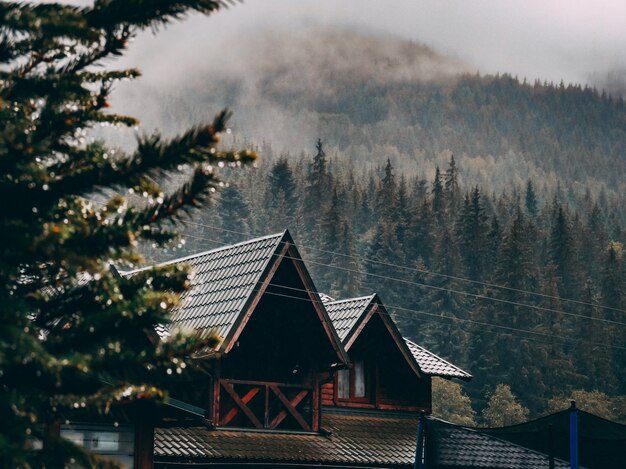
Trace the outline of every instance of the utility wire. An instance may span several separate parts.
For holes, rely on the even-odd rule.
[[[626,350],[626,347],[619,346],[603,343],[592,342],[571,337],[556,335],[525,329],[518,328],[469,319],[450,317],[404,307],[382,304],[386,308],[393,309],[402,312],[402,315],[412,317],[416,314],[431,317],[440,322],[445,319],[447,323],[461,322],[494,328],[511,332],[520,332],[526,334],[554,339],[558,339],[562,342],[574,342],[604,348],[608,348],[622,350]],[[316,302],[307,297],[296,296],[283,293],[273,292],[266,289],[264,294],[308,302],[314,304]],[[307,295],[312,291],[310,290],[268,282],[267,286],[272,286],[278,288],[300,292]],[[534,339],[530,337],[522,337],[518,334],[519,339],[532,340],[547,344],[551,343],[542,340]],[[301,260],[285,255],[284,259]],[[262,290],[253,287],[252,292],[257,293]],[[383,313],[393,319],[390,312]],[[500,335],[516,336],[512,333]],[[324,302],[320,300],[320,303],[326,307]],[[498,332],[492,331],[487,331],[493,333],[498,334]],[[275,254],[271,257],[276,257],[279,255]],[[219,284],[222,286],[229,286],[224,284]],[[175,324],[177,320],[171,322]]]
[[[389,280],[419,287],[423,287],[446,292],[453,293],[478,299],[490,301],[515,306],[519,306],[529,308],[538,311],[542,311],[561,314],[572,317],[601,322],[607,324],[626,326],[626,323],[603,318],[595,318],[576,313],[563,311],[531,304],[521,303],[509,300],[453,289],[402,279],[396,278],[368,272],[341,267],[303,259],[308,264],[317,265],[338,270],[349,273],[356,274],[365,275],[383,280]],[[221,241],[193,235],[184,235],[194,238],[207,241],[218,244],[222,244]]]
[[[591,303],[573,299],[520,289],[466,278],[462,277],[439,273],[424,269],[419,269],[412,267],[389,263],[372,259],[335,252],[312,247],[304,247],[308,251],[314,251],[344,257],[346,257],[362,261],[405,270],[464,282],[521,293],[538,296],[544,298],[555,299],[564,302],[568,302],[586,306],[597,307],[622,313],[626,313],[626,310],[596,303]],[[205,227],[214,230],[227,232],[246,236],[246,233],[205,224],[182,220],[180,221],[184,224]]]

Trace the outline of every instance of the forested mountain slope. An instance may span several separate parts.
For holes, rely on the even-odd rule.
[[[152,88],[146,83],[143,96],[127,96],[121,89],[118,101],[132,107],[134,102],[141,102],[140,114],[148,124],[161,121],[165,128],[179,126],[216,107],[226,105],[236,111],[233,123],[239,137],[269,143],[276,153],[289,152],[296,154],[309,147],[319,136],[325,141],[329,154],[335,149],[353,161],[376,164],[391,156],[398,171],[409,174],[422,171],[433,174],[435,164],[445,164],[451,151],[463,165],[468,183],[507,185],[511,178],[533,178],[537,184],[584,184],[598,190],[603,184],[611,191],[623,191],[626,166],[626,108],[622,99],[579,85],[551,84],[504,75],[484,76],[458,60],[448,58],[424,46],[399,39],[346,30],[311,28],[295,32],[279,32],[240,37],[222,61],[226,66],[197,65],[192,72],[174,79],[170,84]]]
[[[174,130],[222,104],[236,109],[234,139],[254,141],[263,157],[258,169],[227,175],[232,184],[221,193],[214,209],[194,215],[182,231],[187,244],[177,249],[191,252],[289,228],[298,243],[319,290],[340,297],[378,292],[406,335],[472,372],[476,378],[466,387],[477,411],[487,407],[486,396],[505,382],[534,416],[566,402],[572,392],[603,392],[617,400],[611,415],[626,418],[626,367],[626,211],[626,107],[623,101],[586,87],[521,81],[508,75],[480,76],[459,61],[447,59],[426,47],[387,37],[374,37],[356,32],[314,29],[291,35],[269,34],[243,40],[233,48],[235,74],[201,67],[169,88],[144,88],[148,124],[160,121]]]

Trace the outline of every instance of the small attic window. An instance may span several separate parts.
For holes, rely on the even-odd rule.
[[[337,398],[343,400],[348,400],[355,399],[362,400],[367,398],[367,389],[366,368],[364,360],[360,359],[355,359],[349,369],[339,370],[337,374]]]
[[[337,378],[337,397],[340,399],[350,399],[350,369],[343,369],[338,371]]]

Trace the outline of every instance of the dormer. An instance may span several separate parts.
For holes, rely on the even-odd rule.
[[[322,391],[322,404],[328,406],[405,411],[431,411],[431,376],[440,376],[443,370],[448,378],[471,379],[470,375],[405,338],[401,335],[378,296],[374,295],[338,301],[325,297],[325,306],[350,360],[349,368],[337,371],[332,381],[324,385]]]
[[[204,360],[206,374],[199,373],[194,382],[180,382],[172,390],[173,397],[203,411],[206,421],[214,428],[252,428],[258,430],[282,430],[316,432],[319,427],[319,393],[322,382],[329,379],[335,367],[346,367],[347,357],[298,251],[289,233],[285,232],[213,250],[173,261],[191,265],[193,274],[190,289],[182,295],[181,304],[172,314],[170,327],[217,331],[221,340],[213,357]]]

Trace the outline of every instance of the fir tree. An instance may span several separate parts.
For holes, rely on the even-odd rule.
[[[556,273],[561,282],[560,295],[566,298],[576,298],[580,289],[580,283],[578,273],[580,271],[576,260],[578,256],[576,250],[569,220],[563,209],[563,207],[559,205],[556,211],[556,215],[553,222],[551,233],[549,249],[551,262],[556,266]]]
[[[337,298],[348,298],[353,297],[359,293],[362,280],[360,272],[360,264],[357,258],[357,253],[355,245],[355,241],[351,227],[347,221],[343,220],[340,227],[339,234],[339,238],[337,242],[337,251],[332,260],[332,265],[340,268],[328,279],[331,283],[330,290],[330,296]]]
[[[333,268],[327,267],[333,264],[333,260],[338,256],[332,254],[340,249],[338,244],[342,230],[342,225],[343,219],[340,208],[337,189],[335,186],[330,204],[320,220],[321,239],[320,250],[314,252],[313,256],[316,260],[316,264],[312,265],[311,269],[314,274],[319,274],[314,278],[318,279],[318,284],[322,291],[330,291],[331,284],[333,283],[332,279],[337,275]]]
[[[223,231],[220,234],[220,239],[227,243],[235,243],[243,240],[250,235],[250,229],[247,221],[250,214],[249,206],[237,188],[233,185],[230,185],[221,192],[219,201],[217,208],[220,220],[220,224]]]
[[[484,278],[487,244],[487,217],[483,206],[479,189],[475,187],[470,197],[466,196],[462,211],[459,218],[457,230],[459,240],[459,244],[462,252],[466,275],[472,280],[481,280]]]
[[[454,357],[458,362],[466,353],[465,346],[467,338],[466,333],[458,319],[467,319],[466,311],[465,298],[454,291],[463,290],[454,278],[459,276],[459,269],[461,265],[460,256],[455,238],[445,227],[435,251],[432,275],[426,275],[426,283],[431,286],[425,293],[425,303],[429,306],[425,308],[431,313],[439,316],[441,321],[431,322],[429,344],[432,351],[445,357]]]
[[[286,157],[282,156],[273,164],[269,174],[266,195],[268,201],[266,205],[267,210],[265,212],[266,220],[264,224],[266,228],[273,232],[279,232],[296,226],[298,217],[298,209],[297,186],[293,170]]]
[[[319,242],[319,237],[317,221],[318,221],[320,210],[324,210],[330,195],[332,185],[329,173],[328,173],[326,156],[321,139],[316,142],[316,152],[310,164],[306,180],[305,196],[304,201],[304,224],[306,231],[306,239],[307,243],[312,243]]]
[[[4,426],[0,442],[0,459],[6,467],[64,467],[71,459],[86,467],[106,464],[50,431],[76,408],[88,407],[106,413],[110,406],[148,399],[161,399],[166,394],[159,387],[169,371],[180,370],[194,362],[187,359],[194,350],[214,344],[214,337],[197,338],[174,332],[170,339],[155,345],[146,334],[156,324],[167,323],[168,313],[188,284],[188,270],[177,266],[158,267],[122,277],[110,268],[110,263],[132,265],[141,261],[136,245],[143,240],[162,245],[176,236],[167,226],[192,206],[201,204],[219,183],[210,166],[236,165],[253,159],[253,153],[216,151],[220,132],[226,130],[228,112],[221,112],[210,125],[199,126],[169,140],[157,135],[139,137],[136,149],[129,154],[110,149],[102,142],[84,142],[83,133],[99,124],[136,125],[135,119],[107,112],[109,94],[115,82],[139,76],[136,70],[112,71],[98,67],[106,60],[123,53],[129,40],[142,28],[157,28],[191,11],[209,13],[218,9],[222,2],[204,0],[160,2],[96,1],[83,7],[55,4],[1,3],[0,8],[0,170],[0,195],[8,202],[0,213],[0,231],[3,237],[0,270],[0,417]],[[186,183],[166,193],[156,182],[181,165],[188,165],[191,173]],[[32,444],[36,439],[43,443],[40,449]]]
[[[452,220],[456,220],[457,212],[462,202],[462,194],[459,187],[458,180],[458,170],[453,154],[450,159],[449,165],[445,173],[444,180],[444,185],[445,205],[448,213]]]
[[[439,168],[437,165],[431,191],[432,195],[432,209],[436,219],[440,224],[442,223],[445,215],[445,201],[444,190],[440,172]]]
[[[525,205],[528,215],[533,218],[537,216],[538,210],[538,203],[534,187],[531,180],[529,179],[526,186],[525,201]]]
[[[397,186],[395,180],[395,176],[393,173],[393,166],[388,158],[384,170],[384,175],[380,183],[377,193],[377,215],[386,222],[391,222],[398,219],[398,215],[397,211],[398,207],[398,195]],[[406,191],[404,193],[406,196]]]

